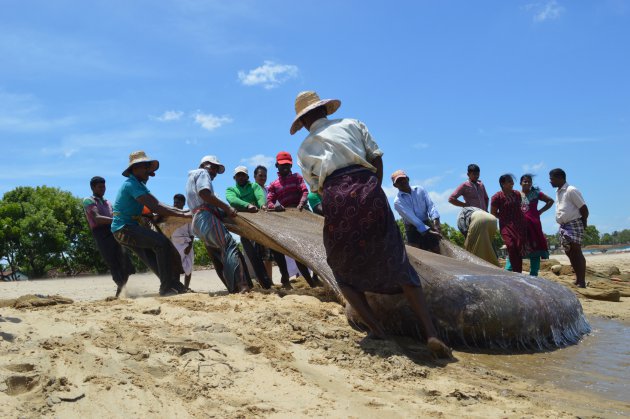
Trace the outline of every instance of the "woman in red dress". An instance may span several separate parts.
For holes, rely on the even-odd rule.
[[[509,258],[514,272],[522,273],[522,261],[523,255],[528,253],[525,248],[526,246],[526,223],[524,215],[521,209],[521,193],[513,189],[514,183],[514,177],[510,174],[504,174],[499,179],[501,190],[491,197],[491,214],[498,218],[501,235],[507,248]]]

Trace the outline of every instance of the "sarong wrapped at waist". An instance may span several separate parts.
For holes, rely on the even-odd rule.
[[[386,197],[375,174],[362,166],[351,166],[337,170],[324,181],[322,203],[325,217],[323,236],[328,262],[340,286],[348,286],[357,290],[388,294],[401,293],[403,283],[420,287],[420,281],[416,272],[409,263],[401,234]]]
[[[584,234],[584,225],[582,220],[583,219],[579,218],[566,223],[560,225],[558,234],[559,236],[560,243],[563,247],[568,248],[572,242],[581,246]]]

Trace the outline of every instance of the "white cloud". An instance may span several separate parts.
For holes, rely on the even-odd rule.
[[[272,61],[265,61],[263,65],[247,72],[241,70],[238,73],[238,78],[243,85],[250,86],[261,85],[266,89],[271,89],[292,78],[298,77],[298,67],[294,65],[282,64],[278,64]]]
[[[460,208],[453,205],[448,202],[449,197],[453,193],[454,189],[450,188],[441,192],[429,191],[429,196],[436,206],[441,216],[448,214],[454,214],[459,212]]]
[[[426,189],[438,183],[442,178],[442,176],[436,176],[420,180],[418,181],[419,185]]]
[[[260,165],[269,168],[274,166],[275,158],[271,156],[266,156],[262,154],[258,154],[251,157],[241,159],[240,162],[245,164],[247,167],[254,168]]]
[[[225,116],[216,116],[212,114],[204,114],[197,112],[194,116],[195,122],[199,124],[203,128],[209,131],[212,131],[228,123],[234,122],[231,117]]]
[[[537,173],[542,169],[543,169],[545,165],[543,161],[538,163],[534,164],[531,165],[527,164],[522,165],[522,168],[525,173]]]
[[[418,149],[425,149],[429,147],[429,145],[428,143],[420,142],[418,143],[414,143],[412,147]]]
[[[564,14],[565,8],[558,4],[557,0],[550,0],[546,2],[540,2],[527,4],[524,8],[529,11],[533,12],[533,18],[534,22],[540,23],[545,21],[558,19],[563,12]]]
[[[157,117],[154,118],[159,121],[166,122],[180,120],[184,113],[185,112],[179,111],[169,110],[171,111],[166,111],[161,115]]]

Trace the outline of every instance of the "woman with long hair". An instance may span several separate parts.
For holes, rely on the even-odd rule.
[[[523,255],[528,253],[525,249],[526,245],[526,225],[525,218],[521,209],[521,193],[513,189],[514,183],[514,176],[510,174],[503,174],[499,179],[501,190],[491,197],[491,214],[498,218],[501,235],[506,246],[513,271],[521,273]]]

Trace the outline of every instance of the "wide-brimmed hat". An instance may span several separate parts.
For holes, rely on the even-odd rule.
[[[144,163],[148,162],[152,164],[149,172],[152,173],[159,169],[159,161],[157,160],[151,159],[147,156],[145,152],[140,150],[133,152],[129,155],[129,164],[127,168],[122,172],[122,176],[129,177],[133,165],[140,163]]]
[[[283,151],[282,151],[277,154],[276,158],[276,162],[279,164],[293,164],[292,157],[290,153]]]
[[[225,171],[225,166],[219,162],[218,158],[216,156],[212,155],[207,155],[202,158],[200,162],[200,166],[206,162],[219,166],[218,174],[223,174]]]
[[[238,166],[234,169],[234,173],[233,174],[235,175],[239,173],[243,173],[247,175],[248,175],[248,170],[246,166]]]
[[[295,100],[295,106],[296,116],[290,128],[290,134],[293,135],[303,127],[303,125],[300,118],[310,111],[321,106],[325,106],[327,115],[333,114],[339,108],[341,104],[340,100],[334,99],[327,99],[321,100],[317,93],[313,91],[303,91],[298,94]]]
[[[396,170],[391,176],[392,183],[395,184],[398,179],[401,178],[408,178],[407,174],[402,170]]]

